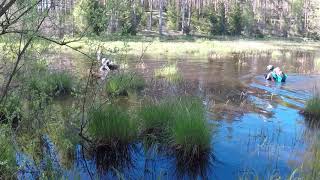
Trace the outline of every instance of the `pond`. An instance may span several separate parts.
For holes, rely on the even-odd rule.
[[[128,68],[143,74],[147,80],[152,81],[156,70],[165,67],[172,66],[176,69],[175,73],[183,80],[154,86],[144,90],[136,97],[129,100],[133,105],[132,101],[139,101],[139,97],[150,96],[162,98],[179,94],[190,94],[201,98],[207,109],[207,121],[216,127],[212,135],[212,157],[209,162],[193,172],[178,167],[176,160],[172,157],[162,153],[159,147],[153,147],[146,150],[142,142],[137,142],[130,151],[130,159],[124,159],[119,168],[115,166],[120,163],[103,162],[99,161],[99,157],[90,157],[82,145],[76,145],[75,156],[71,161],[71,167],[62,169],[66,178],[72,179],[76,178],[85,179],[95,178],[102,179],[116,179],[121,178],[132,179],[238,179],[245,176],[258,177],[265,179],[270,179],[280,176],[286,178],[303,162],[306,153],[317,130],[309,126],[308,122],[298,112],[303,109],[305,103],[312,95],[315,85],[320,79],[320,53],[312,51],[299,52],[285,51],[276,57],[273,52],[242,54],[234,54],[228,58],[216,57],[189,57],[169,58],[165,56],[153,57],[146,56],[143,61],[137,61],[133,58],[127,61]],[[263,77],[266,67],[270,64],[281,67],[288,75],[288,80],[284,83],[266,82]],[[101,170],[98,165],[111,164]],[[82,68],[88,66],[82,64]]]

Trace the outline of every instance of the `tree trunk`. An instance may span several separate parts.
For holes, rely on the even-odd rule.
[[[159,34],[162,35],[163,31],[162,33],[163,19],[163,0],[159,0]]]
[[[149,23],[149,30],[152,31],[152,24],[153,20],[152,22],[153,14],[153,0],[150,0],[150,10]]]
[[[182,26],[182,32],[184,35],[186,27],[185,20],[185,11],[186,7],[185,9],[186,4],[185,0],[183,0],[182,3],[181,8],[182,8],[181,12],[182,20],[182,24],[181,22]]]
[[[192,8],[192,4],[191,0],[188,0],[188,20],[187,25],[189,30],[191,26],[191,22]]]

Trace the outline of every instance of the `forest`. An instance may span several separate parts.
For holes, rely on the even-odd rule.
[[[320,78],[320,0],[0,0],[0,179],[203,179],[237,179],[241,180],[260,179],[301,179],[312,180],[320,178],[320,90],[318,85]]]
[[[135,35],[139,32],[146,30],[152,31],[156,31],[160,34],[208,35],[206,36],[223,35],[257,37],[271,36],[282,37],[308,37],[314,39],[319,39],[319,26],[320,10],[317,0],[290,0],[286,1],[260,0],[245,1],[235,0],[222,1],[216,0],[151,0],[147,1],[143,0],[120,1],[112,0],[99,1],[81,0],[76,2],[72,1],[56,1],[50,0],[43,1],[38,6],[38,10],[44,11],[51,8],[52,17],[54,17],[57,31],[60,37],[65,35],[78,34],[82,32],[91,33],[98,35],[104,35],[114,33],[125,35]]]

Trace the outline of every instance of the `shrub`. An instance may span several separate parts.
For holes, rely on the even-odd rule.
[[[128,91],[131,90],[138,90],[144,87],[145,86],[145,82],[143,77],[138,75],[134,73],[119,73],[111,76],[108,80],[106,86],[106,90],[109,94],[116,95],[128,95]]]
[[[88,131],[93,138],[98,142],[102,142],[105,144],[112,144],[118,142],[124,144],[130,143],[134,141],[137,135],[137,126],[135,122],[131,119],[127,111],[117,106],[108,105],[98,108],[94,108],[90,110],[88,116],[89,122]]]
[[[22,106],[21,99],[17,94],[13,93],[11,93],[5,98],[7,98],[4,104],[0,108],[0,122],[7,123],[10,121],[12,126],[12,128],[16,128],[22,115],[21,112]]]
[[[100,4],[98,1],[85,0],[81,0],[77,2],[74,10],[73,13],[74,19],[75,17],[76,26],[81,32],[87,30],[89,26],[90,27],[89,31],[90,30],[98,35],[106,28],[107,20],[108,18],[104,9]]]
[[[0,179],[14,179],[14,175],[13,175],[17,169],[16,165],[14,148],[12,143],[10,140],[10,134],[8,129],[10,129],[3,126],[1,126],[0,129],[0,174]]]

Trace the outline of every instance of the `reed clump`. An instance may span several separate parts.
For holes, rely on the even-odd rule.
[[[44,93],[47,95],[51,96],[55,96],[66,95],[71,93],[73,89],[74,82],[73,78],[69,73],[65,72],[51,72],[46,71],[42,72],[36,73],[26,80],[26,83],[29,90],[38,93]]]
[[[145,85],[145,81],[143,77],[135,73],[125,72],[120,72],[122,73],[113,74],[108,80],[106,86],[106,91],[110,94],[118,96],[118,95],[127,96],[129,91],[132,90],[137,90],[142,89]]]

